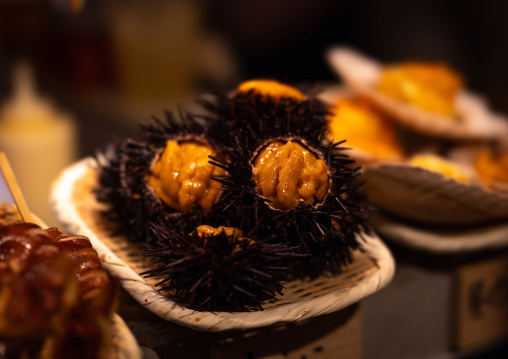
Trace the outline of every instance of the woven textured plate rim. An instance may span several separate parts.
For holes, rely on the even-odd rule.
[[[492,225],[484,226],[473,229],[452,231],[447,230],[427,229],[418,228],[392,219],[379,213],[371,214],[371,218],[377,230],[384,238],[408,247],[434,253],[445,254],[462,253],[496,249],[508,247],[508,223],[504,224]]]
[[[112,346],[113,354],[113,358],[120,359],[141,359],[142,355],[141,349],[138,344],[136,339],[131,331],[127,325],[121,317],[116,313],[114,313],[112,318],[113,326],[113,340]]]
[[[478,183],[461,183],[452,178],[447,178],[443,174],[420,167],[408,164],[392,163],[378,163],[364,168],[362,174],[366,182],[365,188],[369,191],[369,197],[376,206],[388,212],[396,214],[402,217],[422,222],[445,224],[461,224],[486,223],[496,220],[508,219],[508,194],[486,189]],[[439,222],[434,222],[430,219],[443,210],[434,204],[435,213],[424,212],[431,202],[422,202],[420,212],[415,211],[418,207],[413,198],[423,192],[428,192],[430,199],[431,195],[436,198],[433,202],[448,203],[458,208],[463,207],[460,212],[469,216],[462,220],[456,219],[457,213],[450,213],[448,218],[441,218]],[[381,203],[378,194],[388,198],[390,194],[396,198],[401,197],[400,193],[395,191],[401,191],[400,184],[407,188],[405,197],[413,201],[409,212],[407,206],[395,206],[391,203]],[[382,184],[381,180],[388,181],[391,185]],[[395,203],[401,204],[399,199]],[[418,212],[418,217],[413,215]]]
[[[334,312],[346,307],[379,290],[388,284],[393,276],[395,268],[394,260],[388,249],[376,235],[366,236],[367,240],[364,246],[364,253],[376,262],[377,270],[364,278],[351,288],[333,291],[317,297],[298,302],[286,304],[266,311],[238,312],[200,312],[185,307],[163,296],[158,292],[115,254],[109,247],[104,244],[79,215],[71,199],[74,183],[94,167],[95,162],[94,158],[89,157],[77,162],[65,169],[55,181],[52,187],[50,204],[61,224],[71,233],[78,233],[88,237],[99,254],[104,266],[109,270],[111,274],[117,277],[126,291],[144,307],[165,320],[172,321],[197,330],[220,331],[261,327],[273,324],[296,322],[319,315]]]

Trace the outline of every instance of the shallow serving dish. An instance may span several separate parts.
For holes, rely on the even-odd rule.
[[[357,93],[368,98],[385,111],[391,114],[395,120],[401,124],[418,132],[429,135],[456,140],[501,140],[508,135],[508,123],[507,119],[491,111],[483,98],[465,90],[459,91],[455,100],[455,111],[454,118],[449,118],[445,116],[424,111],[415,106],[394,99],[378,91],[377,87],[382,74],[383,68],[382,64],[352,49],[345,47],[333,47],[327,53],[327,60],[333,70]]]
[[[508,221],[508,193],[504,193],[486,189],[481,185],[473,183],[462,183],[451,178],[447,178],[440,173],[407,164],[383,163],[385,164],[375,164],[364,168],[362,175],[365,182],[364,188],[368,194],[369,201],[382,210],[408,220],[430,225],[434,224],[445,225],[471,225],[499,221]]]
[[[55,182],[52,191],[51,204],[59,220],[69,233],[79,233],[88,236],[98,253],[104,266],[111,274],[119,278],[121,284],[140,304],[160,317],[198,330],[217,331],[261,327],[273,324],[295,322],[340,310],[379,290],[388,284],[393,276],[395,267],[393,258],[384,244],[374,235],[365,236],[364,252],[354,252],[354,262],[338,275],[332,276],[322,276],[312,281],[299,280],[286,283],[283,295],[270,302],[265,303],[262,311],[242,312],[214,312],[196,311],[174,301],[168,293],[161,293],[154,288],[158,278],[143,278],[138,274],[151,268],[150,260],[142,256],[142,250],[139,244],[133,244],[123,237],[111,235],[114,225],[105,221],[101,214],[104,206],[96,201],[93,189],[97,184],[96,180],[95,159],[86,158],[67,168]]]
[[[423,228],[404,223],[379,213],[375,213],[371,215],[371,219],[375,226],[377,231],[385,238],[407,247],[439,254],[447,254],[473,252],[492,250],[508,246],[508,223],[480,226],[473,229],[469,228],[461,230],[454,230],[434,228],[431,227]]]

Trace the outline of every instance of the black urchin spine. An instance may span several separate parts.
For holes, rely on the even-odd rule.
[[[291,247],[281,244],[273,244],[263,240],[252,242],[248,239],[229,236],[224,233],[208,237],[198,235],[196,231],[185,233],[174,229],[161,222],[152,226],[158,242],[148,246],[143,254],[152,257],[155,268],[141,274],[150,277],[158,277],[162,278],[157,285],[162,291],[170,291],[177,299],[182,300],[199,310],[218,310],[235,311],[262,310],[262,304],[281,294],[284,288],[281,282],[291,280],[291,263],[298,256]]]

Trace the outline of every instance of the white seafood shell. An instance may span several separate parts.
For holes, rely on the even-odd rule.
[[[499,223],[479,226],[472,228],[457,228],[453,230],[448,229],[436,228],[429,226],[425,228],[404,223],[378,213],[371,213],[370,218],[377,232],[387,239],[391,241],[410,248],[436,254],[451,254],[482,251],[508,247],[508,223]]]
[[[448,225],[471,225],[503,221],[508,222],[508,193],[502,193],[486,189],[477,183],[462,183],[452,178],[447,178],[443,174],[407,164],[392,164],[386,163],[372,165],[363,170],[364,187],[370,202],[381,210],[406,220],[427,224]]]
[[[400,124],[423,134],[444,138],[458,140],[502,140],[508,138],[508,119],[491,111],[484,99],[465,90],[457,92],[455,101],[456,109],[454,119],[446,116],[427,112],[413,105],[401,102],[386,95],[377,90],[384,66],[352,49],[344,47],[334,47],[329,50],[326,55],[327,60],[333,70],[350,86],[359,94],[368,98],[385,111],[393,116]]]

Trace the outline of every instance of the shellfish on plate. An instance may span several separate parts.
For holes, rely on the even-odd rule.
[[[385,111],[391,115],[401,124],[417,132],[433,136],[455,140],[501,140],[508,135],[508,120],[504,117],[491,111],[483,98],[464,89],[460,89],[455,93],[453,114],[447,115],[430,112],[411,104],[391,97],[379,90],[379,86],[386,66],[352,49],[345,47],[334,47],[327,52],[327,60],[334,71],[357,93],[368,98]]]
[[[346,139],[345,147],[349,149],[348,153],[358,164],[363,165],[380,162],[400,162],[405,156],[404,150],[398,138],[396,124],[372,105],[367,99],[357,97],[350,91],[341,85],[327,87],[320,93],[319,98],[327,104],[328,113],[327,117],[328,121],[326,135],[327,139],[338,141]]]
[[[388,249],[374,233],[364,236],[366,240],[361,251],[354,251],[352,264],[347,267],[339,274],[332,276],[323,275],[311,281],[299,280],[284,283],[283,295],[263,304],[263,309],[249,312],[201,311],[190,308],[183,303],[178,303],[170,296],[166,296],[155,288],[158,280],[141,277],[138,273],[154,267],[146,257],[144,257],[138,245],[128,241],[125,236],[112,234],[114,226],[103,218],[104,204],[97,202],[93,191],[97,186],[97,165],[93,158],[87,158],[67,168],[55,182],[53,186],[51,204],[58,218],[69,232],[83,233],[87,235],[102,259],[104,267],[117,277],[124,288],[140,303],[146,308],[162,318],[199,330],[219,331],[260,327],[275,324],[294,322],[340,310],[379,290],[388,284],[394,274],[395,266],[393,259]]]

